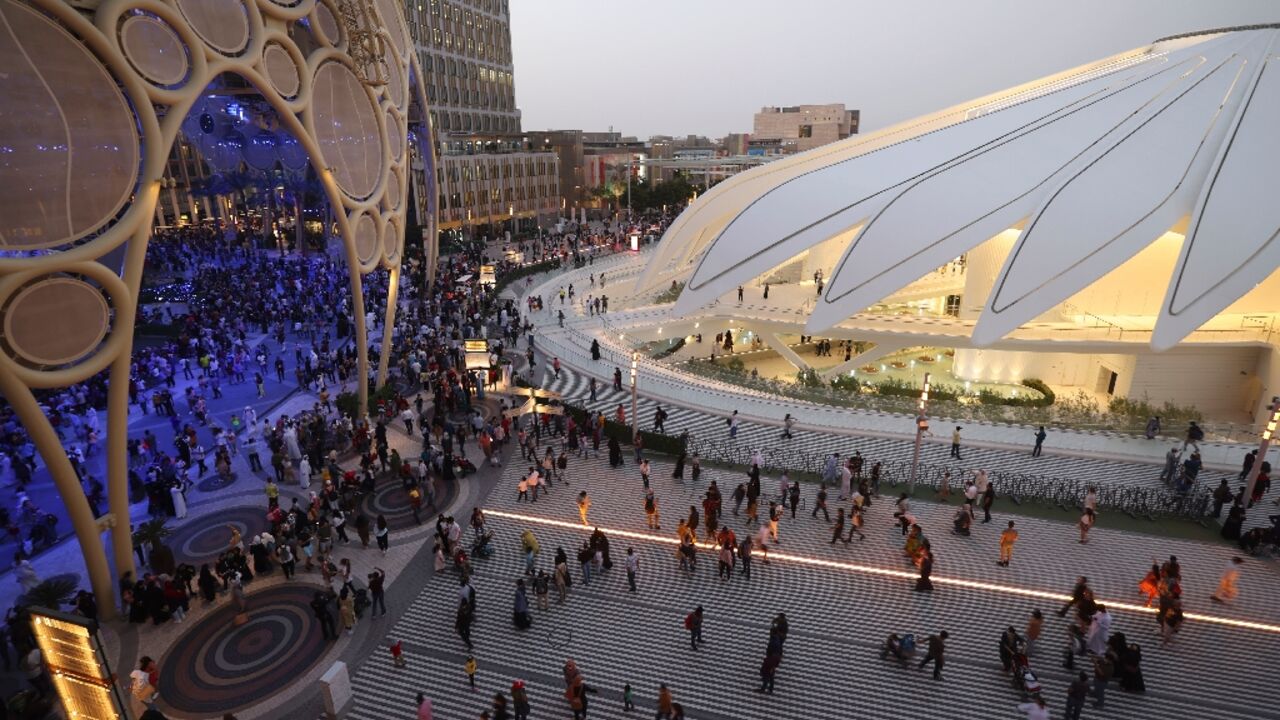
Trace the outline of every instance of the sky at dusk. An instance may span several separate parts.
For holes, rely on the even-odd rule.
[[[752,116],[761,106],[836,103],[861,110],[863,133],[1136,47],[1163,36],[1225,26],[1280,22],[1280,0],[953,0],[886,1],[840,0],[514,0],[510,2],[517,102],[522,111],[524,130],[562,129],[613,130],[634,136],[702,134],[712,137],[751,130]]]

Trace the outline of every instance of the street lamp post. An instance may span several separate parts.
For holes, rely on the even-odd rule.
[[[637,384],[638,368],[638,362],[639,352],[633,350],[632,354],[630,375],[631,385],[631,411],[633,438],[638,432],[638,388]]]
[[[912,462],[910,468],[908,494],[914,494],[914,488],[916,480],[923,435],[928,429],[927,408],[931,374],[925,372],[921,394],[918,404],[918,412],[916,420],[916,434]]]
[[[1272,437],[1275,433],[1280,422],[1280,399],[1272,402],[1270,418],[1261,436],[1257,457],[1250,468],[1247,478],[1245,492],[1243,500],[1246,508],[1253,495],[1255,485],[1263,463],[1266,457]]]

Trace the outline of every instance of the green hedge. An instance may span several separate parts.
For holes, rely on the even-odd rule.
[[[353,392],[342,392],[335,399],[335,405],[340,414],[354,418],[362,416],[358,411],[358,395]],[[372,415],[376,414],[378,401],[385,400],[389,403],[395,396],[395,388],[389,383],[369,393],[367,414]]]
[[[560,267],[560,262],[556,260],[549,260],[523,266],[505,273],[495,282],[493,293],[495,297],[515,281],[531,275],[549,271]]]

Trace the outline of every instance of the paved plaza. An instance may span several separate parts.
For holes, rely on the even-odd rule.
[[[385,639],[404,641],[409,666],[395,669],[384,647],[356,673],[356,719],[401,717],[417,692],[427,692],[441,717],[474,717],[516,678],[526,681],[535,717],[568,717],[560,666],[571,657],[598,694],[590,696],[591,717],[622,718],[621,688],[630,682],[642,712],[652,713],[659,683],[666,683],[691,718],[920,717],[946,707],[947,717],[1008,717],[1019,697],[1001,671],[997,648],[1001,631],[1010,624],[1022,631],[1032,609],[1041,609],[1048,620],[1031,665],[1042,678],[1050,705],[1060,710],[1070,676],[1060,667],[1068,623],[1052,613],[1064,602],[1077,574],[1086,573],[1100,601],[1112,606],[1115,630],[1142,646],[1146,694],[1109,690],[1106,711],[1089,712],[1089,717],[1273,717],[1273,700],[1252,672],[1280,652],[1280,612],[1271,601],[1280,590],[1280,577],[1271,563],[1247,562],[1239,600],[1225,608],[1208,600],[1232,549],[1099,528],[1083,546],[1070,525],[1000,513],[966,539],[949,534],[951,508],[918,502],[913,509],[937,551],[934,593],[913,593],[914,570],[902,554],[903,538],[892,517],[892,502],[877,498],[867,516],[865,541],[830,545],[830,525],[819,516],[785,517],[767,566],[757,554],[750,579],[717,580],[714,553],[701,547],[696,572],[680,571],[675,554],[675,526],[715,480],[726,495],[725,521],[741,538],[750,530],[729,509],[728,494],[746,475],[719,469],[705,470],[699,483],[673,481],[669,461],[654,459],[651,483],[659,500],[661,531],[646,530],[640,474],[629,457],[625,467],[612,471],[604,459],[571,459],[567,479],[533,502],[517,502],[515,484],[528,467],[514,460],[484,504],[499,551],[475,562],[478,615],[472,635],[479,691],[470,692],[462,667],[468,651],[453,629],[459,582],[453,570],[431,578]],[[537,567],[550,571],[557,546],[569,553],[574,582],[567,603],[535,612],[532,628],[518,632],[510,620],[515,581],[524,576],[519,534],[532,529],[542,547]],[[1141,610],[1137,584],[1153,559],[1165,560],[1172,553],[1182,562],[1187,612],[1210,617],[1188,620],[1172,645],[1162,647],[1153,613]],[[945,628],[950,635],[943,683],[878,658],[879,645],[890,632],[912,632],[921,638]],[[786,612],[791,629],[773,697],[755,694],[771,621],[778,612]],[[573,555],[597,525],[608,537],[614,568],[585,584]],[[1022,534],[1009,568],[996,567],[998,531],[1014,518]],[[706,610],[706,646],[691,651],[681,619],[698,604]],[[637,594],[628,593],[622,561],[628,546],[641,557]],[[589,527],[578,526],[576,495],[585,489],[593,499]],[[1235,619],[1268,623],[1265,631],[1222,624]]]

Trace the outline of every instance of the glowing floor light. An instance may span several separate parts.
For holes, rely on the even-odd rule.
[[[767,554],[769,559],[893,578],[915,580],[919,574],[914,572],[771,551]],[[1068,595],[1023,587],[933,575],[930,579],[937,584],[1064,602],[1072,598]],[[1280,625],[1271,624],[1198,613],[1184,613],[1184,619],[1195,621],[1280,634]],[[495,510],[485,509],[485,515],[573,530],[590,531],[594,526],[585,526],[572,522]],[[678,544],[679,540],[673,537],[602,527],[604,531],[613,536],[672,545]],[[1157,609],[1131,603],[1099,600],[1109,609],[1148,614],[1155,614]],[[706,547],[711,543],[701,543]]]

